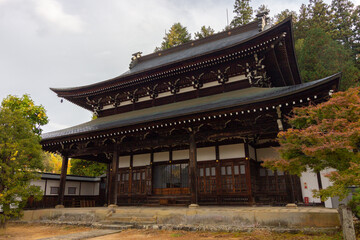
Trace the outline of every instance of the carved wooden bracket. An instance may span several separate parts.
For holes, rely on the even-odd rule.
[[[179,83],[180,79],[178,79],[173,82],[169,82],[167,83],[168,87],[168,91],[169,89],[171,93],[174,94],[178,93],[180,90]]]
[[[265,55],[263,58],[259,59],[257,54],[254,54],[255,63],[246,63],[246,76],[248,79],[251,86],[256,87],[271,87],[271,84],[270,77],[267,77],[267,72],[266,74],[265,66],[262,62],[264,61],[265,57]]]
[[[199,88],[203,87],[203,83],[201,79],[204,74],[205,73],[201,73],[198,77],[193,76],[189,77],[186,77],[187,79],[191,81],[192,85],[195,89],[201,89]]]
[[[87,96],[86,99],[87,100],[86,103],[92,107],[94,111],[94,112],[97,116],[98,111],[102,110],[103,108],[103,104],[101,103],[102,99],[102,98],[97,99],[99,100],[90,100]]]
[[[227,72],[230,68],[231,67],[226,67],[224,71],[222,71],[219,69],[218,68],[217,72],[211,71],[211,73],[215,74],[217,79],[218,83],[223,84],[224,84],[229,81],[229,78]]]
[[[152,99],[154,99],[158,97],[158,92],[157,90],[158,84],[153,85],[155,86],[150,87],[146,87],[147,93],[150,97]]]
[[[136,89],[132,92],[127,92],[127,99],[131,101],[133,103],[137,102],[139,98],[138,97],[137,93],[138,89]]]

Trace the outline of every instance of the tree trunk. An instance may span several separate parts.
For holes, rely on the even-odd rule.
[[[0,213],[0,229],[5,229],[6,227],[6,219],[4,214],[2,213]]]
[[[355,230],[354,227],[352,211],[347,207],[343,205],[340,205],[338,211],[340,216],[340,220],[342,227],[343,234],[344,240],[356,240]]]

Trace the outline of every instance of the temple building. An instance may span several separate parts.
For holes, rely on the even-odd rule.
[[[70,128],[43,134],[41,144],[46,151],[59,153],[64,157],[59,192],[59,204],[63,204],[67,164],[69,157],[108,163],[107,202],[116,205],[135,204],[277,204],[310,201],[307,190],[321,186],[321,176],[310,173],[301,178],[289,175],[285,172],[267,170],[260,165],[264,159],[278,156],[274,148],[279,145],[276,140],[278,132],[289,128],[286,118],[294,107],[316,104],[327,100],[333,91],[337,90],[341,75],[337,74],[316,81],[303,83],[300,77],[295,54],[291,17],[274,26],[269,26],[265,15],[259,15],[257,21],[175,47],[143,56],[139,52],[134,54],[127,72],[115,78],[85,86],[70,88],[51,88],[58,96],[95,113],[99,118]]]

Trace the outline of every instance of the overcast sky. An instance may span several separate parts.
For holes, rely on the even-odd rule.
[[[48,87],[71,87],[85,85],[105,80],[119,75],[127,70],[132,53],[142,51],[144,55],[152,52],[161,42],[165,32],[174,22],[181,22],[192,34],[200,29],[204,25],[209,25],[217,31],[222,30],[226,24],[226,8],[229,13],[229,21],[231,21],[234,0],[139,0],[133,1],[115,0],[0,0],[0,100],[10,94],[20,96],[25,93],[30,94],[37,104],[41,104],[46,108],[50,121],[48,125],[44,127],[44,132],[62,129],[90,120],[91,116],[90,112],[66,101],[60,104],[60,99]],[[255,10],[260,4],[266,4],[271,9],[271,15],[275,14],[286,8],[297,11],[302,3],[307,3],[307,0],[253,0],[252,5]],[[360,0],[353,0],[355,4],[360,5]],[[331,0],[324,0],[329,4]]]

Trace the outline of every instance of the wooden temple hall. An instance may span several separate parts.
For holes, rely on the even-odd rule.
[[[59,204],[63,204],[68,158],[79,158],[108,164],[106,194],[108,204],[285,204],[291,202],[303,202],[300,178],[280,171],[270,171],[261,166],[262,160],[276,156],[275,146],[278,132],[290,127],[285,120],[295,106],[302,106],[326,101],[331,93],[338,88],[340,73],[314,82],[302,83],[297,66],[294,48],[292,24],[290,18],[272,27],[267,24],[267,15],[259,15],[257,21],[175,47],[143,56],[138,52],[133,55],[128,71],[115,78],[85,86],[70,88],[51,88],[58,96],[95,113],[99,118],[70,128],[43,134],[41,143],[45,151],[60,153],[63,157],[63,162],[59,193]]]

